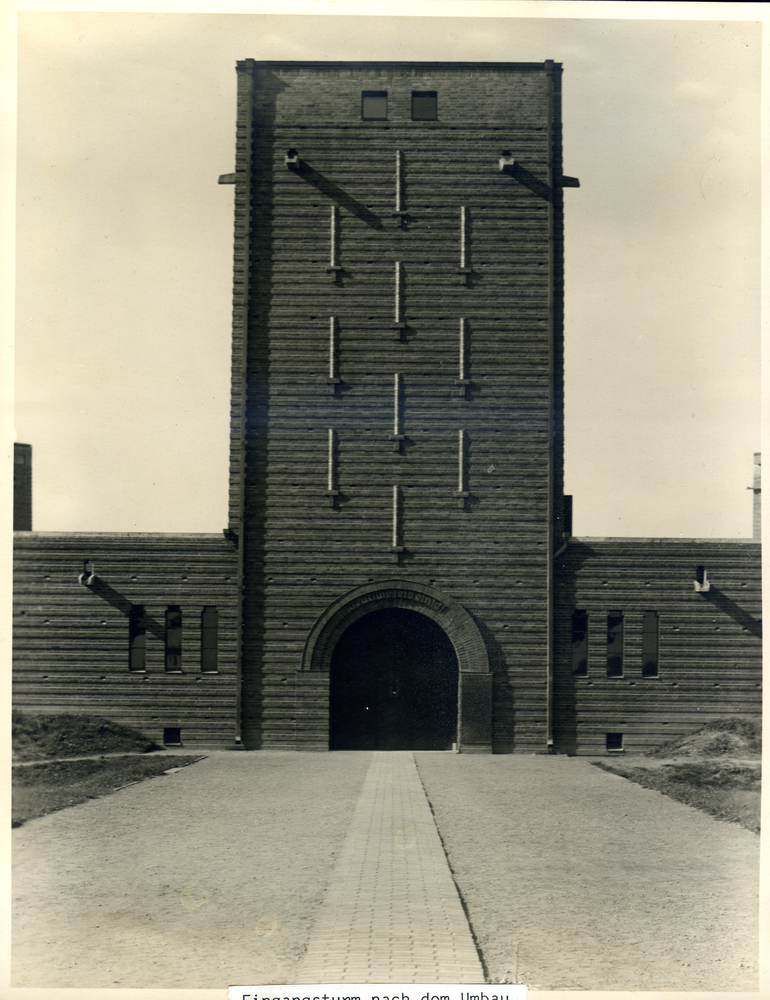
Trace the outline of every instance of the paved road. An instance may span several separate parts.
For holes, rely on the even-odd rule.
[[[412,756],[362,753],[305,754],[262,752],[213,754],[196,765],[35,821],[14,832],[14,986],[32,987],[222,988],[235,983],[291,983],[308,971],[330,904],[351,894],[341,881],[367,840],[356,827],[367,815],[405,830],[426,823],[427,803],[414,793],[416,776],[394,780],[375,774],[378,759]],[[491,980],[521,980],[541,989],[755,990],[758,837],[732,825],[720,823],[576,759],[553,757],[489,757],[418,753],[414,757]],[[410,784],[411,820],[399,816],[371,791],[384,780],[396,788]],[[415,881],[412,868],[394,888],[408,894]]]

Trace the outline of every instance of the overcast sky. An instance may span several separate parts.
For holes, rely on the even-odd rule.
[[[752,453],[760,450],[760,79],[762,35],[760,22],[506,17],[515,8],[503,3],[412,3],[410,10],[443,12],[430,17],[27,12],[19,14],[16,305],[16,439],[34,446],[34,527],[38,530],[155,531],[220,531],[226,522],[233,188],[216,182],[234,167],[236,59],[555,61],[563,63],[564,171],[580,178],[581,188],[565,190],[566,490],[574,495],[574,531],[580,535],[751,536]],[[701,7],[763,15],[749,5],[692,4]],[[471,9],[494,16],[450,17],[446,12]],[[322,2],[313,10],[348,9]]]

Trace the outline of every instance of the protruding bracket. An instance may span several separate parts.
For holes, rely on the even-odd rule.
[[[336,507],[336,502],[339,495],[337,480],[336,458],[337,446],[337,438],[336,431],[332,428],[328,428],[328,451],[327,474],[327,490],[325,494],[330,500],[332,507]]]
[[[299,172],[301,163],[297,150],[292,148],[288,150],[285,159],[286,168],[292,171]]]
[[[402,434],[393,434],[389,439],[393,444],[393,449],[394,453],[402,453],[402,449],[403,443],[406,439],[406,436]]]
[[[509,173],[512,172],[516,165],[516,159],[505,150],[498,160],[498,166],[499,172]]]
[[[237,532],[232,529],[233,528],[228,527],[228,528],[223,529],[223,535],[237,550],[239,543],[239,537]]]
[[[571,176],[562,175],[561,180],[561,187],[580,188],[580,183],[579,179]]]
[[[391,551],[394,555],[395,562],[398,562],[400,555],[403,551],[403,546],[400,545],[402,528],[401,513],[401,492],[398,484],[394,484],[392,490],[392,524]]]
[[[393,326],[401,326],[403,323],[401,274],[401,264],[397,260],[394,264],[394,303]]]
[[[390,440],[394,442],[394,452],[401,452],[401,445],[404,440],[404,436],[402,432],[401,411],[402,399],[401,401],[402,385],[402,381],[400,373],[394,373],[394,400],[393,423],[393,433]]]
[[[96,579],[95,570],[92,560],[84,560],[83,565],[83,572],[79,575],[78,580],[79,583],[84,586],[89,587],[93,585]]]
[[[469,265],[468,254],[468,223],[469,221],[467,208],[464,205],[460,207],[460,256],[458,274],[463,275],[465,284],[469,286],[472,273],[472,269]]]
[[[336,397],[339,395],[339,390],[343,383],[343,379],[338,377],[333,378],[329,378],[327,382],[330,388],[330,394]]]
[[[327,490],[324,495],[329,499],[331,508],[338,509],[338,501],[341,494],[339,490],[333,489],[335,490]]]
[[[337,256],[337,252],[338,234],[337,230],[338,226],[338,214],[336,205],[332,205],[330,211],[330,261],[329,265],[326,269],[327,273],[330,273],[334,282],[336,282],[342,269]]]
[[[218,185],[227,185],[229,184],[234,185],[236,182],[236,173],[227,173],[219,176],[218,181]]]
[[[693,584],[695,592],[699,592],[702,593],[710,591],[711,585],[707,577],[707,572],[705,566],[696,566],[696,578]]]
[[[458,380],[457,384],[463,386],[463,395],[465,395],[465,388],[469,384],[467,363],[468,359],[468,333],[466,319],[462,316],[459,321],[459,361]]]
[[[468,491],[457,491],[456,495],[458,499],[458,506],[460,510],[467,511],[467,501],[471,495]]]
[[[472,385],[472,380],[468,379],[459,379],[455,382],[458,388],[458,394],[460,398],[467,399],[469,398],[470,388]]]
[[[400,150],[397,150],[395,160],[395,202],[394,211],[390,214],[398,220],[398,225],[403,228],[407,223],[407,213],[403,206],[402,199],[402,155]]]
[[[474,273],[472,267],[460,267],[457,271],[458,275],[463,276],[464,280],[464,284],[467,286],[471,284],[471,280]]]
[[[393,340],[403,342],[405,332],[409,325],[405,323],[392,323],[393,335]]]
[[[391,546],[390,552],[392,553],[393,563],[400,564],[401,557],[406,550],[404,546]]]

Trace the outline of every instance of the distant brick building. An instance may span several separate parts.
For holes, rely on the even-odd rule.
[[[579,186],[562,172],[559,64],[303,63],[239,62],[235,171],[219,179],[236,187],[230,514],[224,536],[19,536],[18,703],[32,708],[92,707],[174,742],[266,748],[457,748],[464,752],[583,752],[640,750],[717,715],[760,712],[759,544],[739,541],[572,539],[563,476],[563,188]],[[31,608],[51,609],[58,594],[67,611],[41,622]],[[219,643],[224,646],[214,671],[203,666]]]
[[[32,531],[32,447],[27,444],[14,443],[13,508],[13,531]]]

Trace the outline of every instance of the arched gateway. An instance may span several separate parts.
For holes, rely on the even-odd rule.
[[[424,647],[431,629],[438,634],[436,660],[441,662],[440,669],[425,669],[424,664],[415,663],[414,671],[444,687],[449,670],[454,669],[456,681],[456,719],[451,741],[463,752],[491,752],[491,681],[487,651],[479,630],[469,613],[458,603],[431,586],[401,579],[390,579],[355,588],[334,601],[319,618],[308,635],[297,680],[298,710],[305,723],[316,722],[303,745],[325,749],[330,746],[329,705],[329,681],[334,666],[336,678],[348,668],[356,634],[366,631],[368,622],[384,636],[383,627],[404,628],[404,648],[409,646],[409,630],[414,628],[415,648]],[[387,712],[383,709],[379,717],[379,735],[358,742],[360,748],[404,748],[409,739],[403,716],[394,719],[392,731],[387,732]],[[331,745],[352,748],[356,745],[355,737],[342,731],[344,713],[356,711],[354,700],[346,706],[339,693],[344,685],[338,680],[333,710],[336,714]],[[401,659],[393,667],[395,678],[408,679],[409,668]],[[382,669],[382,656],[373,663],[362,663],[361,671]],[[389,609],[403,609],[413,615],[391,616],[382,613]],[[457,664],[450,667],[440,639],[449,650]],[[424,686],[419,694],[410,695],[416,702],[425,696]],[[413,748],[427,748],[417,739]]]

